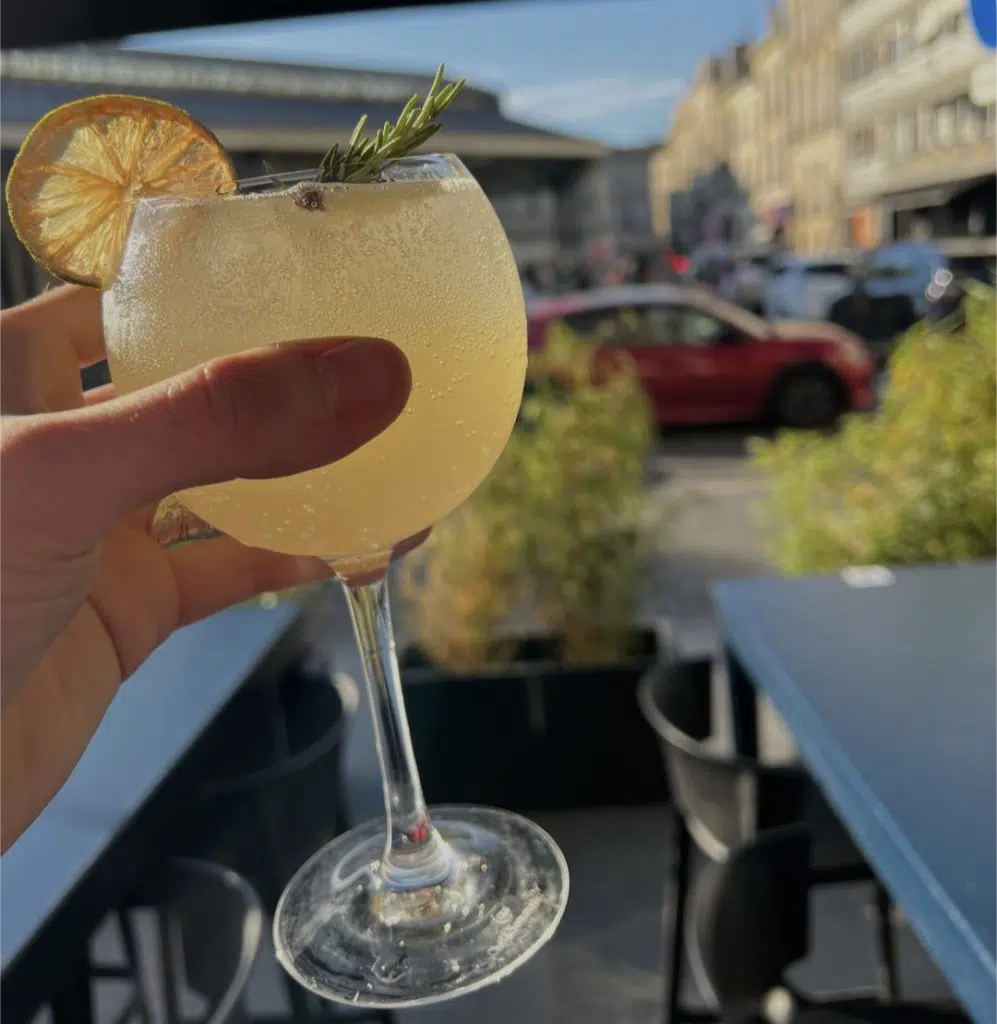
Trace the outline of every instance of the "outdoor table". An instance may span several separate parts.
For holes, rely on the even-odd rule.
[[[811,772],[977,1024],[997,1022],[995,935],[997,928],[997,694],[995,652],[997,585],[994,562],[960,566],[856,570],[825,576],[718,583],[713,590],[727,652],[736,743],[748,753],[755,747],[755,687],[766,694],[787,725]]]
[[[6,1024],[20,1024],[76,976],[88,939],[108,911],[123,900],[169,835],[171,825],[193,798],[197,780],[212,764],[212,751],[198,742],[246,682],[276,673],[300,653],[297,605],[289,602],[270,610],[244,605],[177,632],[123,686],[72,776],[42,814],[0,860],[0,935],[2,1015]]]

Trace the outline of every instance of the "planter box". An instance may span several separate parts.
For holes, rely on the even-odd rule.
[[[655,738],[638,710],[635,691],[639,680],[660,656],[658,634],[648,630],[636,633],[633,658],[617,664],[589,668],[560,665],[552,656],[555,647],[549,639],[524,639],[516,662],[467,675],[454,675],[432,665],[414,648],[402,653],[402,674],[411,730],[425,793],[430,803],[477,803],[525,811],[658,802],[667,798],[667,788]]]

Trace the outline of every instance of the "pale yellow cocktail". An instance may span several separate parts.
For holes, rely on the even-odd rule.
[[[163,101],[133,96],[90,96],[51,111],[30,131],[7,177],[8,210],[19,237],[43,266],[66,280],[102,289],[106,343],[114,381],[121,392],[133,391],[226,355],[277,344],[355,337],[387,338],[406,353],[413,385],[406,409],[384,432],[334,465],[283,479],[242,479],[182,492],[180,499],[209,524],[250,545],[328,559],[343,584],[365,676],[385,800],[385,817],[339,835],[307,860],[288,884],[273,913],[273,950],[286,971],[311,993],[358,1008],[401,1008],[446,1000],[504,979],[549,940],[564,913],[569,887],[567,864],[550,835],[521,816],[488,807],[426,807],[409,733],[384,570],[394,547],[452,511],[483,480],[505,445],[517,415],[526,369],[525,313],[516,266],[500,224],[479,187],[456,157],[411,157],[441,127],[437,119],[459,94],[464,80],[445,84],[442,64],[424,98],[413,96],[396,118],[367,135],[363,117],[346,144],[334,143],[316,169],[237,182],[233,163],[211,131]],[[226,541],[208,541],[181,554],[216,571],[218,547],[237,557]],[[336,381],[344,389],[378,407],[375,382],[359,379]],[[350,725],[345,711],[334,733]]]
[[[520,402],[526,366],[526,326],[521,287],[511,250],[489,201],[460,162],[450,157],[430,159],[407,180],[357,185],[306,185],[249,195],[155,199],[139,203],[118,275],[104,295],[104,324],[112,376],[119,391],[132,391],[219,356],[278,342],[335,336],[388,338],[403,350],[411,366],[413,389],[404,414],[377,438],[332,466],[280,479],[235,481],[183,492],[181,499],[195,514],[244,543],[284,552],[334,559],[387,552],[393,544],[424,529],[457,507],[484,479],[508,439]]]

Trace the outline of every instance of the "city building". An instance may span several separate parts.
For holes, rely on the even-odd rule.
[[[650,180],[651,202],[657,226],[666,224],[671,241],[680,249],[690,250],[702,242],[721,239],[738,246],[746,244],[754,221],[747,188],[732,165],[736,127],[730,99],[749,78],[748,46],[738,45],[722,56],[710,57],[701,63],[692,87],[676,106],[667,147],[653,158]],[[744,94],[750,107],[750,91]]]
[[[792,220],[794,209],[789,157],[787,119],[788,98],[785,20],[779,8],[773,8],[769,31],[752,49],[750,56],[751,77],[757,90],[758,138],[758,169],[756,182],[752,189],[753,204],[770,241],[777,241],[785,237]]]
[[[669,196],[675,180],[676,172],[674,165],[675,148],[667,141],[652,154],[649,163],[649,198],[652,227],[655,236],[662,238],[671,234],[670,207]]]
[[[826,252],[840,248],[844,242],[844,215],[841,192],[842,138],[840,122],[838,66],[838,29],[841,0],[784,0],[785,32],[787,120],[787,138],[790,166],[789,176],[793,202],[790,241],[797,251],[813,253]]]
[[[655,237],[652,221],[651,200],[651,166],[659,147],[649,146],[621,149],[610,154],[601,161],[607,178],[613,242],[617,251],[627,253],[639,252],[653,245]]]
[[[858,245],[915,237],[934,237],[953,256],[992,258],[997,252],[995,214],[995,132],[997,128],[997,74],[992,53],[983,48],[969,23],[964,0],[846,0],[840,15],[841,109],[847,149],[842,181],[851,241]]]
[[[333,143],[346,141],[362,112],[376,125],[393,118],[412,93],[426,91],[428,78],[409,75],[136,52],[105,46],[0,53],[4,116],[0,128],[0,161],[4,178],[23,138],[40,116],[63,103],[92,94],[123,92],[158,97],[186,110],[212,129],[231,155],[240,178],[264,172],[264,164],[276,172],[313,167]],[[590,231],[606,232],[608,184],[590,185],[594,168],[609,150],[600,144],[546,131],[510,120],[501,113],[496,95],[468,86],[447,112],[444,129],[430,142],[433,149],[458,153],[481,183],[502,220],[520,263],[558,264],[576,258]],[[48,280],[17,243],[4,209],[2,220],[2,299],[13,303],[37,291]]]
[[[747,51],[748,71],[735,79],[726,93],[727,138],[729,147],[728,157],[731,170],[736,180],[753,196],[759,193],[761,185],[761,154],[760,139],[761,117],[759,108],[761,98],[757,80],[750,74],[751,54]]]

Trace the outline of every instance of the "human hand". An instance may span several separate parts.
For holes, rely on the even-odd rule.
[[[187,487],[232,479],[290,475],[338,460],[379,434],[400,414],[410,394],[411,376],[405,356],[391,343],[374,339],[325,339],[261,349],[222,358],[126,397],[115,397],[112,385],[83,394],[79,370],[104,358],[99,292],[67,285],[0,315],[0,447],[2,612],[0,778],[1,848],[6,851],[68,778],[121,684],[174,629],[259,594],[326,578],[330,571],[322,561],[253,549],[225,536],[164,550],[151,530],[159,501]]]

